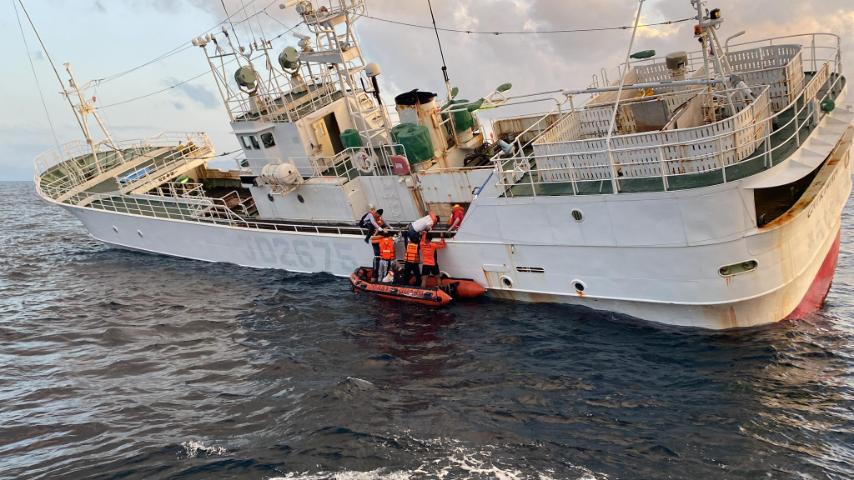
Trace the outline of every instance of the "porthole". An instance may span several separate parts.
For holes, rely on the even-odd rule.
[[[572,217],[575,221],[580,222],[583,220],[583,214],[581,210],[577,209],[573,209],[571,212]]]
[[[112,228],[115,233],[118,233],[119,230],[118,229],[114,224],[112,227]]]
[[[508,288],[508,289],[513,287],[513,282],[511,278],[507,276],[501,276],[500,281],[504,288]]]
[[[273,197],[272,193],[268,193],[267,196],[268,200],[271,202],[275,201],[274,200],[274,195]]]
[[[141,230],[137,230],[136,232],[139,237],[142,238],[143,236],[143,232],[142,234]]]
[[[757,268],[758,262],[754,260],[749,260],[747,261],[741,262],[720,267],[719,270],[719,274],[722,276],[727,277],[751,271]]]
[[[584,292],[586,287],[585,283],[579,280],[573,280],[572,282],[574,289],[575,287],[576,292],[580,293]]]
[[[297,195],[297,200],[301,203],[305,203],[304,197],[300,194]]]

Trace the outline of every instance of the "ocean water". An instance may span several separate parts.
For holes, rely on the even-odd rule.
[[[36,199],[30,183],[0,183],[0,478],[361,479],[457,478],[540,479],[760,479],[854,479],[854,202],[847,207],[839,269],[825,309],[808,319],[737,331],[715,332],[667,327],[580,308],[483,300],[459,304],[435,312],[352,294],[347,279],[216,265],[111,249],[89,238],[73,217]]]

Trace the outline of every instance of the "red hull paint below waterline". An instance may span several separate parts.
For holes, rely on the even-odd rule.
[[[810,287],[800,303],[793,312],[788,315],[785,319],[799,319],[809,314],[819,310],[822,306],[830,288],[837,264],[838,256],[840,245],[841,233],[837,232],[836,238],[825,258],[819,270]]]

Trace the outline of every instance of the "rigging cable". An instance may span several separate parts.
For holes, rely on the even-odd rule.
[[[18,0],[22,10],[26,17],[46,57],[49,62],[56,77],[60,85],[63,89],[62,93],[68,102],[73,112],[77,122],[82,131],[87,132],[81,117],[82,113],[78,116],[78,111],[66,90],[65,85],[43,41],[30,16],[28,11],[23,3],[23,0]]]
[[[567,29],[537,30],[474,30],[443,27],[437,27],[395,20],[363,14],[362,17],[382,22],[415,28],[423,29],[436,30],[445,32],[460,33],[476,35],[512,35],[533,34],[537,35],[544,34],[553,34],[578,33],[608,31],[633,29],[634,25],[605,27],[598,27]],[[679,19],[636,25],[639,28],[659,26],[676,24],[685,22],[695,20],[695,17],[688,17]]]
[[[240,44],[239,38],[236,30],[229,14],[226,6],[224,0],[220,0],[220,2],[224,11],[227,16],[227,20],[235,36],[235,39],[238,44]]]
[[[635,26],[621,26],[550,30],[531,30],[485,31],[456,29],[436,26],[435,31],[458,33],[491,35],[542,34],[552,34],[575,33],[623,30],[635,28]],[[120,105],[132,102],[165,92],[171,89],[193,81],[209,72],[206,71],[165,88],[129,99],[117,102],[101,107],[106,108]],[[434,26],[410,23],[363,14],[362,17],[382,22],[415,28],[434,30]],[[636,25],[638,28],[659,26],[676,24],[694,20],[694,17]],[[267,11],[273,2],[256,14],[262,12],[282,26],[287,26]],[[270,40],[275,40],[299,27],[303,21],[285,31]],[[442,56],[444,66],[444,56]]]
[[[43,91],[38,78],[30,50],[23,27],[18,9],[17,7],[16,0],[12,0],[13,9],[14,9],[21,36],[27,55],[31,69],[39,94],[46,118],[47,118],[54,141],[58,151],[61,151],[61,147],[55,127],[49,112]]]
[[[138,101],[149,97],[163,93],[198,79],[210,73],[210,70],[205,70],[191,77],[161,89],[141,95],[102,106],[99,109],[101,110]],[[299,23],[274,37],[270,40],[276,40],[299,27],[303,22],[299,22]],[[228,64],[232,63],[235,59],[233,58],[224,63]]]
[[[607,150],[610,170],[611,170],[611,180],[613,193],[619,193],[619,185],[617,180],[618,174],[614,163],[613,152],[611,148],[612,138],[616,124],[617,115],[619,110],[620,100],[625,84],[626,75],[621,75],[619,87],[617,91],[606,139],[605,146]],[[634,22],[635,27],[633,28],[630,40],[628,45],[624,64],[628,70],[632,51],[638,28],[644,3],[645,0],[639,0],[637,11]]]
[[[185,41],[174,48],[156,57],[141,64],[120,72],[94,80],[97,83],[103,84],[117,79],[147,66],[164,60],[179,53],[181,53],[192,48],[194,46]],[[210,28],[204,31],[202,35],[213,30],[218,26],[228,21],[242,11],[246,11],[246,9],[256,3],[258,0],[251,0],[251,2]],[[237,24],[243,23],[256,16],[270,8],[278,0],[272,0],[259,12],[257,12],[245,19],[237,22]]]

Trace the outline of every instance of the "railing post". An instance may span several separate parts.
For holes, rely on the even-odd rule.
[[[766,120],[768,124],[764,135],[765,157],[765,167],[769,169],[772,165],[772,155],[770,139],[772,133],[773,127],[773,121],[771,116]]]
[[[800,133],[799,116],[802,110],[806,107],[807,103],[806,98],[802,96],[803,100],[803,107],[799,110],[797,103],[797,99],[796,97],[794,108],[795,112],[794,119],[796,144],[799,148],[800,144]]]
[[[663,146],[659,145],[658,148],[660,167],[661,176],[663,184],[664,191],[668,191],[669,185],[668,185],[666,164]]]
[[[578,190],[576,182],[574,168],[572,162],[572,156],[568,154],[567,158],[568,164],[568,169],[570,174],[570,178],[573,194],[573,195],[578,195]]]
[[[816,49],[816,45],[815,34],[814,32],[811,36],[811,40],[812,60],[812,70],[817,73],[817,66]]]
[[[526,161],[525,160],[525,164],[527,167],[527,173],[529,177],[529,181],[532,189],[532,194],[535,198],[537,195],[534,182],[533,179],[533,170],[532,172],[530,161],[527,160],[527,157],[523,157]],[[521,149],[520,152],[521,154]]]
[[[717,141],[718,151],[715,155],[719,160],[719,164],[721,169],[722,175],[723,183],[727,183],[726,173],[726,169],[725,154],[721,136],[718,136]],[[739,145],[738,142],[738,135],[739,129],[734,129],[732,134],[733,138],[733,143],[735,146],[735,150],[734,154],[737,158]],[[734,128],[736,125],[734,122],[733,124]]]

